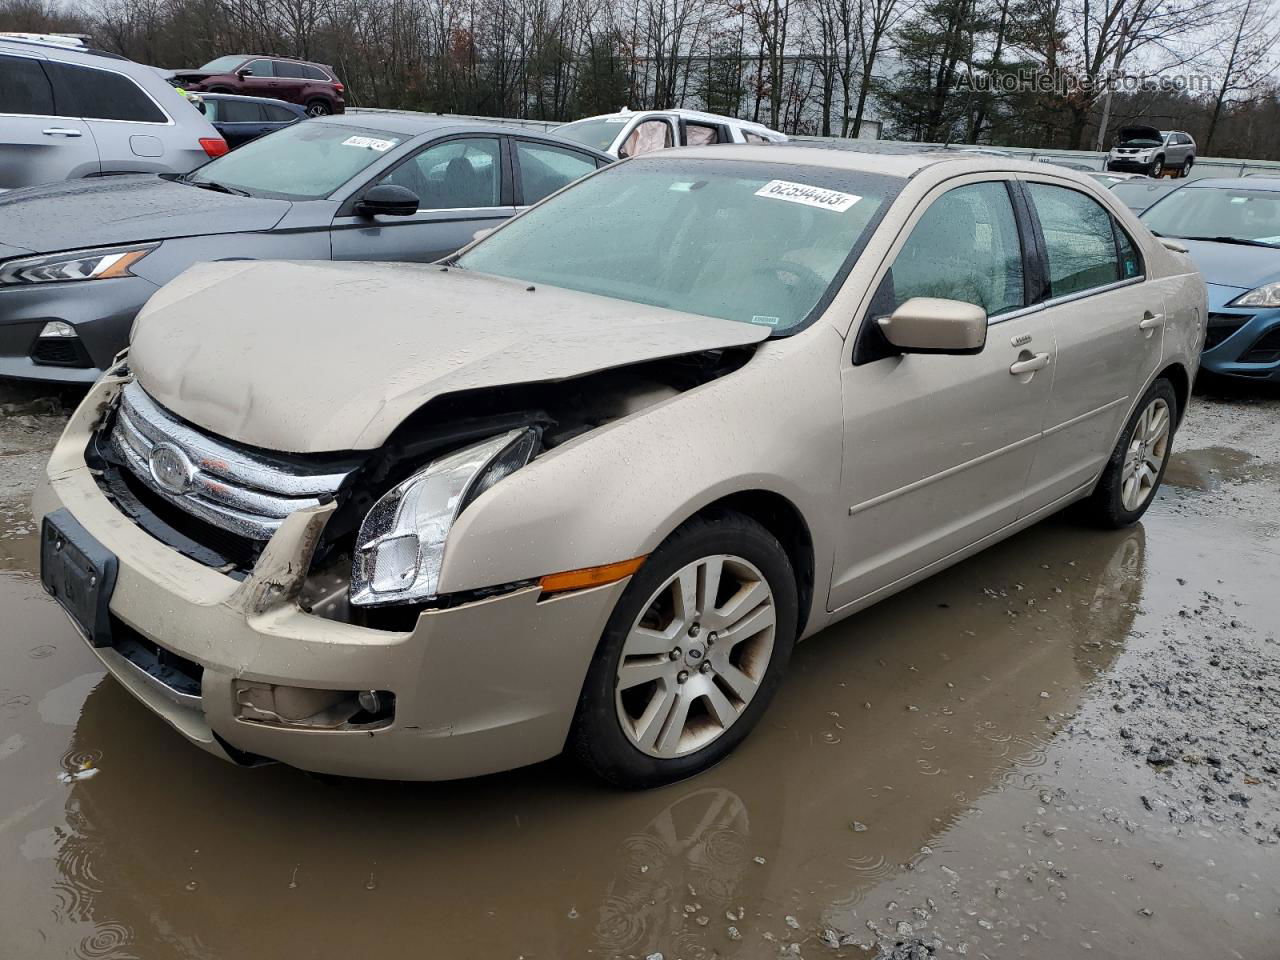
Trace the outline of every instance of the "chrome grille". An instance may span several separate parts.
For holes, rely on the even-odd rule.
[[[212,525],[255,540],[268,540],[292,512],[319,504],[324,497],[335,494],[354,469],[325,468],[310,472],[251,454],[192,428],[157,405],[135,381],[124,388],[110,439],[111,447],[143,485],[176,507]]]

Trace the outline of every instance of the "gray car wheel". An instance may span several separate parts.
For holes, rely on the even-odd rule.
[[[1136,522],[1151,504],[1162,480],[1172,451],[1172,442],[1178,419],[1178,403],[1176,394],[1169,380],[1159,379],[1154,382],[1137,406],[1120,437],[1093,494],[1083,505],[1084,512],[1095,522],[1106,527],[1119,528]]]
[[[319,99],[308,102],[305,108],[306,114],[310,117],[318,117],[330,115],[332,111],[328,103]]]
[[[1164,160],[1163,156],[1158,156],[1152,160],[1148,171],[1150,176],[1154,178],[1158,178],[1162,177],[1164,168]]]
[[[693,520],[672,534],[644,563],[620,598],[590,666],[574,721],[571,744],[579,759],[604,779],[625,787],[647,787],[688,777],[720,761],[748,734],[771,699],[789,659],[796,632],[797,590],[791,563],[777,539],[755,521],[734,512]]]

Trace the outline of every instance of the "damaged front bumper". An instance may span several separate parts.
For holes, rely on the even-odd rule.
[[[303,612],[298,601],[316,542],[334,508],[328,503],[295,512],[278,528],[247,577],[239,580],[182,555],[132,522],[103,494],[83,454],[125,381],[108,376],[94,387],[72,418],[49,463],[47,479],[32,505],[36,517],[64,508],[93,540],[116,558],[117,572],[109,603],[110,634],[92,649],[121,684],[192,742],[216,755],[241,762],[269,759],[320,773],[390,779],[450,779],[494,772],[550,758],[563,748],[586,671],[606,622],[627,581],[546,597],[536,585],[443,609],[423,610],[409,632],[376,630]],[[374,709],[343,707],[360,694],[372,695]]]

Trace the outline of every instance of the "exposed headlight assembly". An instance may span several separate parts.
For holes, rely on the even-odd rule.
[[[34,284],[104,279],[133,275],[130,268],[158,247],[158,243],[77,251],[12,260],[0,265],[0,285]]]
[[[367,606],[423,600],[436,595],[447,538],[455,519],[470,502],[499,481],[528,463],[536,449],[539,433],[535,427],[514,430],[467,447],[432,462],[385,494],[368,512],[359,531],[353,563],[350,594],[351,604]]]
[[[1235,307],[1280,308],[1280,282],[1263,285],[1254,289],[1229,302],[1226,306]]]

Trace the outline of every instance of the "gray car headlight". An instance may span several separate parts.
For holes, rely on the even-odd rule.
[[[538,430],[524,427],[462,449],[432,462],[386,493],[369,511],[360,527],[353,561],[350,599],[352,604],[366,606],[428,599],[436,595],[447,539],[457,515],[480,494],[530,461],[537,444]]]
[[[0,285],[31,284],[105,279],[132,275],[130,268],[160,245],[157,243],[85,250],[12,260],[0,266]]]
[[[1275,282],[1258,287],[1229,302],[1226,306],[1235,307],[1280,308],[1280,282]]]

